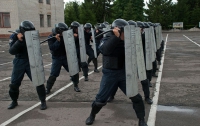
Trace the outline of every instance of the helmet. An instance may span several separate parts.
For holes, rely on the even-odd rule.
[[[80,23],[76,21],[73,21],[71,24],[71,28],[74,29],[72,28],[76,28],[80,26]]]
[[[123,19],[117,19],[113,21],[111,27],[112,28],[117,27],[121,29],[123,31],[125,26],[128,25],[129,25],[127,21]]]
[[[56,33],[55,28],[52,28],[52,34],[55,35],[56,35]]]
[[[32,22],[30,21],[22,21],[19,27],[20,34],[21,33],[24,35],[25,32],[28,31],[35,30],[35,28]]]
[[[62,32],[68,30],[68,26],[64,23],[57,23],[59,24],[55,24],[55,33],[58,34],[62,34]]]
[[[128,21],[129,25],[135,25],[133,26],[137,27],[137,23],[135,21],[131,20]]]
[[[143,22],[139,21],[137,21],[137,26],[141,28],[145,28],[145,26]]]
[[[85,29],[91,29],[92,28],[92,24],[90,23],[86,23],[84,26]]]
[[[109,23],[105,21],[102,23],[105,25],[109,25]]]
[[[101,29],[106,28],[106,25],[103,23],[101,23],[98,27],[98,29]]]
[[[146,22],[151,26],[153,26],[153,23],[151,22]]]
[[[143,22],[145,26],[145,28],[149,28],[150,26],[147,22]]]

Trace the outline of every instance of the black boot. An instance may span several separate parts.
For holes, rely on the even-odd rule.
[[[44,110],[47,109],[46,101],[42,101],[44,102],[41,102],[40,110]]]
[[[39,98],[41,102],[41,104],[40,109],[43,110],[47,109],[46,101],[46,97],[45,88],[44,84],[42,85],[36,87],[36,88]]]
[[[81,91],[78,86],[79,85],[74,83],[74,91],[78,92],[82,92]]]
[[[50,93],[53,86],[56,80],[56,77],[54,76],[50,76],[47,81],[46,90],[46,94],[49,94]]]
[[[144,119],[139,119],[139,123],[138,126],[148,126],[145,121]]]
[[[88,81],[88,76],[83,76],[85,77],[85,81]]]
[[[143,81],[141,81],[144,94],[145,98],[145,100],[148,104],[152,104],[154,102],[149,98],[150,96],[149,84],[149,80],[147,79]]]
[[[10,84],[9,87],[10,87],[9,94],[12,100],[12,102],[8,107],[8,109],[14,109],[17,105],[18,107],[18,103],[17,100],[19,96],[19,86],[18,86],[14,84]]]
[[[8,109],[14,109],[17,105],[18,107],[18,102],[16,101],[12,101],[12,102],[8,107]]]
[[[98,106],[94,103],[93,103],[92,108],[90,115],[86,120],[86,125],[90,125],[93,124],[93,123],[95,119],[96,114],[101,110],[102,106],[103,106],[106,104],[102,104],[101,106]]]
[[[95,69],[94,68],[94,72],[99,73],[99,70],[96,68],[98,67],[97,58],[95,58],[91,61],[93,61]]]

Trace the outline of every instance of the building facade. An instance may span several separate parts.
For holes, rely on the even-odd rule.
[[[0,38],[6,38],[11,34],[7,32],[9,31],[13,31],[19,27],[20,22],[27,20],[31,21],[39,32],[41,36],[45,36],[50,33],[55,24],[55,23],[64,22],[64,4],[63,0],[0,0]]]

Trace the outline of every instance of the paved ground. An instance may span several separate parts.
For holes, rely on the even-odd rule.
[[[20,88],[19,105],[15,110],[7,110],[7,107],[10,103],[10,99],[8,93],[8,86],[10,83],[10,77],[12,70],[12,62],[13,56],[8,53],[9,46],[7,40],[0,40],[0,108],[0,125],[6,121],[10,122],[7,126],[24,126],[28,125],[47,126],[85,126],[85,120],[89,115],[91,108],[91,104],[98,91],[102,73],[92,73],[90,74],[88,82],[81,80],[79,85],[82,92],[78,93],[74,92],[70,82],[69,75],[63,68],[52,90],[52,94],[57,93],[53,96],[49,95],[47,105],[48,105],[48,109],[44,111],[39,110],[39,106],[18,117],[19,113],[21,114],[23,110],[27,109],[39,102],[36,92],[35,87],[34,88],[26,75]],[[200,122],[200,108],[199,110],[200,102],[200,97],[199,93],[200,81],[199,77],[200,73],[200,59],[198,56],[200,55],[199,46],[189,41],[185,36],[187,36],[195,42],[200,44],[199,32],[163,32],[163,38],[168,40],[166,48],[164,63],[162,74],[162,79],[160,85],[160,90],[156,118],[152,117],[152,118],[156,119],[155,124],[157,126],[199,126]],[[115,100],[111,103],[109,103],[99,112],[93,125],[96,126],[137,126],[138,121],[132,107],[130,100],[119,90],[118,91]],[[45,74],[47,80],[49,75],[51,66],[51,56],[47,44],[42,45],[43,62],[45,66]],[[148,120],[151,106],[145,103],[146,111],[146,120]],[[153,88],[151,88],[151,97],[154,97],[155,84],[157,78],[153,78],[152,82],[153,84]],[[90,71],[94,70],[92,62],[89,67]],[[139,90],[142,95],[141,84],[139,84]],[[64,87],[62,91],[58,93],[56,91],[63,87]],[[101,56],[98,59],[100,67],[101,65]],[[16,116],[16,121],[11,117]]]

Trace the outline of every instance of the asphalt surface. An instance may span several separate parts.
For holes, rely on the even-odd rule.
[[[19,102],[19,106],[12,110],[8,110],[7,107],[10,104],[11,100],[8,93],[10,81],[10,77],[12,72],[12,61],[14,57],[8,53],[9,46],[8,45],[8,40],[2,39],[0,42],[0,125],[2,126],[8,122],[8,126],[54,126],[84,126],[86,118],[90,115],[91,105],[98,91],[100,82],[102,76],[102,72],[98,73],[92,73],[94,68],[93,63],[90,63],[89,69],[90,69],[89,81],[87,82],[81,78],[79,85],[81,92],[79,93],[75,92],[68,73],[62,68],[60,75],[57,79],[50,95],[47,102],[48,109],[43,111],[39,109],[39,106],[31,108],[31,107],[39,102],[35,88],[31,83],[26,74],[20,88]],[[160,90],[156,117],[154,117],[156,126],[200,126],[200,96],[199,92],[200,88],[200,57],[199,59],[200,51],[199,52],[200,46],[193,43],[184,36],[186,36],[200,45],[200,32],[163,32],[163,39],[165,40],[167,36],[167,42],[165,56],[162,73],[162,78],[160,84]],[[118,91],[113,102],[107,104],[97,115],[93,126],[138,126],[138,120],[132,107],[131,101],[119,90]],[[50,73],[51,63],[51,55],[47,43],[42,44],[43,63],[45,67],[45,77],[47,80]],[[151,89],[151,98],[154,98],[154,93],[156,81],[157,78],[153,77],[152,82],[153,86]],[[151,106],[145,103],[145,108],[146,114],[145,119],[148,120]],[[102,56],[100,55],[98,59],[99,66],[102,66]],[[143,92],[141,88],[141,84],[139,84],[139,91],[143,97]],[[82,77],[82,71],[79,76]]]

